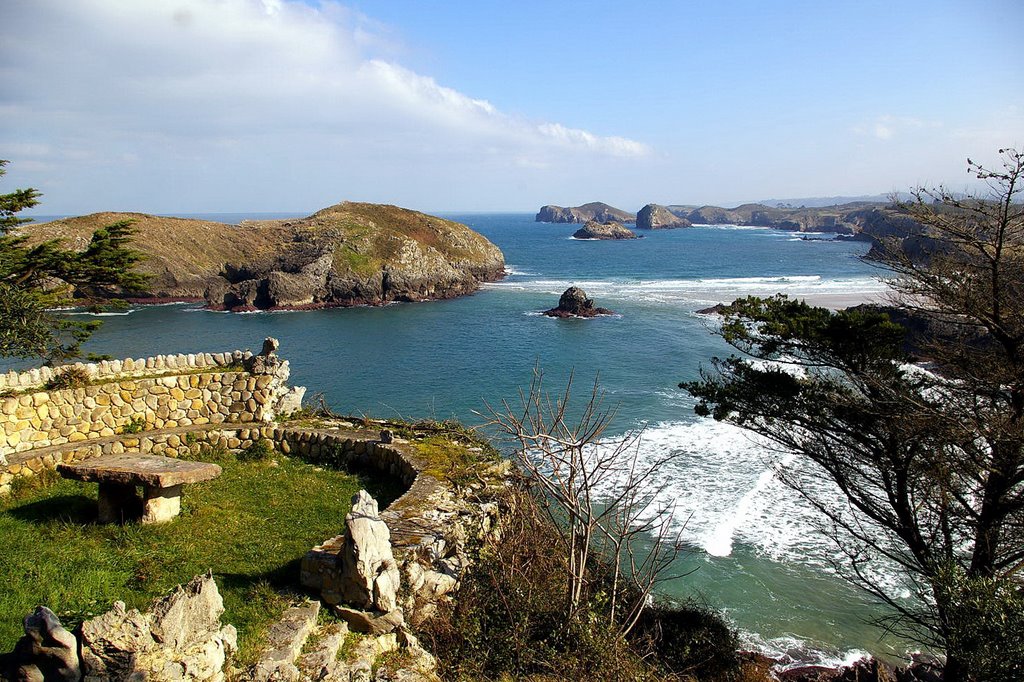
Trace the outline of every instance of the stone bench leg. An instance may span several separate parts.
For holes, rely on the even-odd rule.
[[[145,487],[141,523],[146,524],[158,523],[171,520],[180,513],[182,485],[162,488]]]
[[[120,523],[130,518],[137,513],[138,505],[138,498],[135,485],[107,482],[100,482],[98,490],[98,522],[103,523]]]

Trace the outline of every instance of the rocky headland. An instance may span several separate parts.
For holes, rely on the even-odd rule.
[[[686,218],[672,213],[669,209],[664,206],[653,204],[647,204],[637,213],[636,225],[638,229],[669,229],[690,227],[693,224]]]
[[[567,289],[560,297],[557,307],[546,311],[542,314],[550,317],[563,318],[577,317],[582,319],[604,315],[614,315],[613,311],[603,308],[597,307],[592,299],[588,298],[584,290],[574,286]]]
[[[636,215],[611,206],[601,202],[592,202],[580,206],[572,207],[564,207],[552,205],[543,206],[535,217],[535,222],[566,223],[585,223],[589,221],[595,221],[599,223],[603,223],[612,221],[622,223],[635,223]]]
[[[552,205],[543,206],[535,217],[537,222],[571,223],[604,222],[636,223],[638,229],[659,229],[683,227],[694,225],[732,225],[762,227],[797,232],[819,232],[830,233],[848,238],[872,242],[884,237],[913,238],[920,232],[920,228],[894,205],[882,202],[857,201],[838,205],[807,207],[773,206],[755,203],[744,204],[731,208],[708,205],[703,206],[647,204],[635,215],[599,202],[569,208]]]
[[[450,298],[475,292],[482,282],[497,280],[504,276],[504,258],[498,247],[465,225],[395,206],[344,202],[299,219],[244,222],[240,225],[130,213],[100,213],[33,226],[27,232],[33,240],[61,238],[68,247],[85,248],[93,231],[120,220],[130,220],[135,231],[131,246],[147,256],[138,269],[152,277],[145,291],[99,291],[99,298],[134,298],[154,302],[174,300],[205,300],[209,308],[222,310],[295,309],[361,305]]]
[[[684,217],[694,224],[753,226],[800,232],[824,232],[845,235],[854,235],[880,223],[889,221],[897,214],[888,204],[875,202],[855,202],[841,205],[807,208],[773,207],[762,204],[745,204],[732,208],[713,206],[694,207],[690,206],[670,206],[666,208],[675,215]]]
[[[574,233],[573,237],[577,239],[608,240],[636,239],[639,237],[633,231],[625,227],[620,223],[612,221],[603,223],[599,223],[595,221],[588,221],[585,225]]]

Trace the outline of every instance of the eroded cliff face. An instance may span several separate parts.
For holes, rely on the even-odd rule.
[[[691,227],[691,222],[686,218],[673,214],[669,209],[664,206],[653,204],[647,204],[637,213],[637,229],[669,229]]]
[[[161,218],[142,214],[96,214],[33,227],[31,232],[40,238],[60,236],[70,244],[86,244],[91,231],[118,220],[131,219],[136,232],[132,245],[148,257],[139,269],[154,276],[145,292],[109,292],[113,295],[184,299],[204,298],[211,308],[229,310],[326,307],[449,298],[474,292],[482,282],[500,279],[504,274],[504,256],[496,246],[464,225],[395,206],[345,202],[300,219],[246,222],[237,226],[205,221]]]
[[[552,205],[543,206],[537,214],[535,220],[537,222],[564,223],[585,223],[592,221],[599,223],[613,222],[626,223],[632,223],[636,221],[636,215],[616,208],[602,202],[593,202],[575,207],[564,207]]]
[[[856,216],[865,211],[882,205],[863,203],[854,203],[836,206],[805,208],[784,208],[772,207],[760,204],[744,204],[731,209],[714,206],[706,206],[694,209],[672,206],[667,208],[677,216],[683,216],[694,224],[729,224],[766,227],[783,230],[800,232],[817,231],[851,235],[859,232],[861,224]]]
[[[270,223],[267,228],[286,230],[276,253],[225,265],[221,280],[207,289],[206,298],[211,307],[233,310],[248,309],[318,307],[337,305],[380,304],[389,302],[449,298],[474,292],[482,282],[500,279],[504,274],[504,259],[499,249],[482,236],[458,223],[392,206],[347,202],[321,210],[308,218]]]

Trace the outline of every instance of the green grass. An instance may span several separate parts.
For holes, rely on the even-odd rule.
[[[0,572],[6,587],[0,594],[0,651],[9,651],[22,633],[20,620],[40,603],[54,610],[69,629],[82,620],[106,611],[116,599],[145,611],[152,599],[211,568],[225,602],[225,620],[239,628],[240,658],[244,663],[256,653],[262,628],[279,614],[299,591],[299,561],[314,544],[341,532],[352,494],[363,486],[386,506],[394,496],[375,482],[348,473],[321,469],[279,454],[265,461],[241,462],[231,454],[208,452],[198,459],[217,462],[225,471],[217,480],[186,486],[181,516],[169,523],[158,525],[100,525],[96,523],[96,485],[46,477],[41,485],[22,486],[10,499],[0,500]]]

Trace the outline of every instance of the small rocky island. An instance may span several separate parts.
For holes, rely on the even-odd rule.
[[[588,297],[583,289],[574,286],[567,289],[560,297],[558,307],[543,312],[547,316],[559,318],[568,318],[572,317],[587,318],[605,315],[615,315],[613,311],[595,306],[594,301]]]
[[[585,223],[592,220],[601,223],[612,221],[623,223],[635,223],[636,215],[601,202],[592,202],[580,206],[572,207],[564,207],[553,205],[547,205],[542,207],[535,217],[535,222],[564,223]]]
[[[667,207],[651,203],[644,206],[637,215],[636,225],[638,229],[670,229],[691,227],[692,223],[687,218],[678,216],[671,211]]]
[[[577,239],[600,240],[608,240],[637,239],[638,235],[618,222],[612,221],[601,223],[592,220],[585,223],[585,225],[574,233],[573,237]]]
[[[238,225],[133,213],[100,213],[35,225],[27,233],[32,241],[59,238],[69,247],[85,248],[94,230],[119,221],[130,221],[135,232],[130,245],[147,256],[137,269],[151,276],[145,292],[110,291],[90,292],[93,299],[128,298],[148,302],[205,300],[209,308],[218,310],[297,309],[360,305],[379,305],[394,301],[415,301],[450,298],[475,292],[481,284],[504,277],[504,258],[498,247],[465,225],[396,206],[345,202],[321,210],[305,218],[244,222]]]

